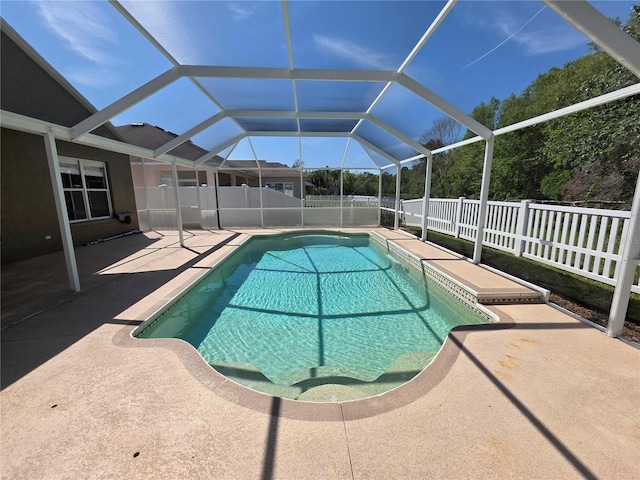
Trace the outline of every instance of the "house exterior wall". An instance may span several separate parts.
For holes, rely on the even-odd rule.
[[[62,246],[45,148],[44,137],[4,128],[0,131],[1,185],[1,216],[0,220],[1,242],[1,263],[5,264],[61,250]],[[92,114],[77,94],[72,94],[3,32],[1,40],[0,67],[1,76],[0,105],[2,109],[69,127]],[[57,141],[58,155],[104,162],[106,166],[112,205],[114,213],[132,213],[132,224],[125,224],[111,218],[70,224],[74,243],[77,246],[102,238],[118,234],[138,227],[132,178],[128,156],[71,143]],[[116,134],[106,127],[102,127],[94,132],[112,138],[117,138]]]
[[[0,145],[1,171],[1,260],[4,264],[62,250],[62,244],[43,137],[2,128]],[[131,213],[132,224],[124,224],[115,219],[103,219],[70,224],[75,247],[98,239],[118,234],[138,227],[133,188],[129,167],[128,156],[108,152],[65,142],[57,142],[58,153],[62,156],[100,161],[106,163],[113,213]]]

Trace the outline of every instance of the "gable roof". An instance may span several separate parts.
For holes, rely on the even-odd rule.
[[[120,136],[128,143],[138,146],[154,150],[172,140],[179,135],[166,131],[160,127],[151,125],[147,123],[134,123],[115,127]],[[194,161],[205,155],[208,151],[194,144],[189,140],[169,151],[168,154]],[[223,161],[217,156],[208,161],[208,165],[217,166]]]

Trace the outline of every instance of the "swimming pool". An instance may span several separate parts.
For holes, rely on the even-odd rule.
[[[419,270],[400,261],[366,235],[331,235],[315,232],[252,238],[207,275],[159,317],[143,325],[135,335],[141,338],[180,338],[192,344],[210,365],[229,378],[247,387],[281,397],[305,400],[343,400],[371,396],[399,386],[409,380],[428,365],[440,348],[450,329],[458,325],[486,323],[485,319],[465,307],[426,278]]]

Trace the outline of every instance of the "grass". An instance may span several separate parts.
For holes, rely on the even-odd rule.
[[[547,289],[564,297],[602,313],[607,314],[610,308],[614,290],[611,286],[558,269],[535,261],[520,257],[488,247],[483,247],[482,254],[482,263]],[[427,236],[427,240],[468,257],[473,257],[474,244],[469,241],[430,231]],[[632,293],[630,299],[626,320],[640,325],[640,295]],[[420,227],[404,227],[402,228],[418,236],[422,235]]]

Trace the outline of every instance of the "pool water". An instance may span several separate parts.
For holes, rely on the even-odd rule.
[[[427,281],[417,270],[396,260],[366,236],[341,236],[310,234],[297,234],[292,236],[260,237],[252,239],[210,273],[187,294],[138,336],[148,338],[178,337],[192,344],[209,364],[230,378],[249,387],[279,396],[297,398],[309,390],[327,383],[352,388],[351,396],[368,396],[396,387],[419,373],[437,353],[450,329],[457,325],[486,322],[468,309],[450,305],[456,302]]]

